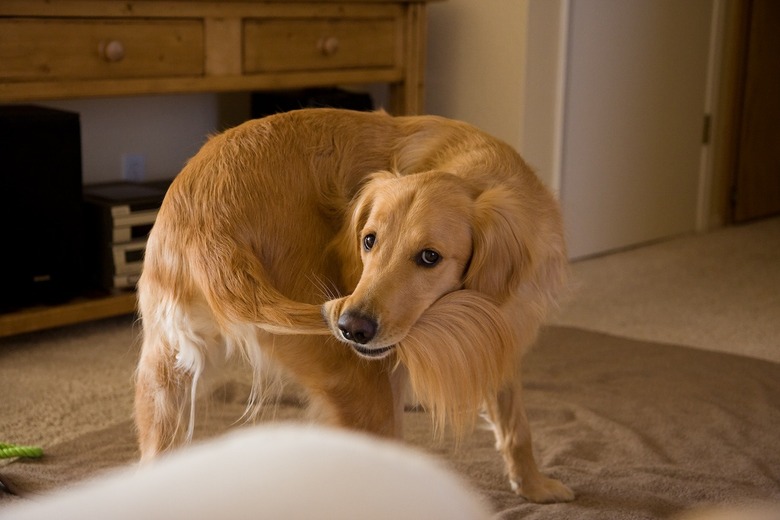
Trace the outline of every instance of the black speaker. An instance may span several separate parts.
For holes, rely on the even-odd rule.
[[[0,312],[32,305],[61,303],[75,296],[81,288],[83,277],[82,175],[80,121],[77,113],[25,105],[0,106],[0,220],[4,232],[0,236]]]

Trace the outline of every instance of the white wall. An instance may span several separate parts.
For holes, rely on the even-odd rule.
[[[528,0],[448,0],[429,4],[429,49],[426,74],[426,112],[466,121],[504,140],[517,149],[523,146],[523,94],[525,71],[526,22],[528,13]],[[541,175],[544,179],[548,173],[542,171]]]
[[[206,94],[153,96],[67,100],[39,103],[46,106],[79,112],[81,117],[83,179],[85,184],[121,180],[123,154],[141,154],[145,156],[146,178],[150,180],[171,178],[179,172],[185,161],[197,151],[208,135],[216,130],[218,125],[218,111],[217,96]]]

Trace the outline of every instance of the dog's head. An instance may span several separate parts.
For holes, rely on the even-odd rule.
[[[498,303],[505,300],[522,279],[533,260],[526,240],[530,227],[524,223],[520,197],[509,188],[501,186],[482,189],[455,175],[435,171],[404,176],[384,172],[375,174],[356,198],[345,245],[362,260],[362,272],[351,295],[325,303],[324,314],[334,335],[349,344],[363,357],[384,358],[402,341],[427,309],[444,295],[460,289],[469,289],[480,292]]]

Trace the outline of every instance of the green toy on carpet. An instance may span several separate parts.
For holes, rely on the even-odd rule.
[[[40,447],[15,445],[13,444],[0,443],[0,459],[19,457],[32,458],[38,458],[43,455],[43,451]]]

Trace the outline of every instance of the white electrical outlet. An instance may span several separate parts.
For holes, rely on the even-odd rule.
[[[144,154],[132,153],[127,153],[122,155],[122,179],[132,182],[142,182],[145,178],[145,162],[146,158]]]

